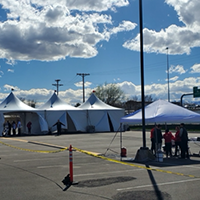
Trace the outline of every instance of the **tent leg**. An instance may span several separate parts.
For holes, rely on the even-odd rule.
[[[122,162],[122,157],[121,153],[122,147],[122,123],[120,123],[120,159]]]

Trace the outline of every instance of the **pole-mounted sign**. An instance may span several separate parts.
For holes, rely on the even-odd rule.
[[[193,87],[193,97],[195,98],[196,97],[200,97],[200,89],[197,88],[199,87]]]

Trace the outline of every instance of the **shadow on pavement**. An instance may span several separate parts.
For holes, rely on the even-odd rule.
[[[169,159],[165,158],[164,157],[163,162],[160,162],[155,160],[151,160],[143,162],[137,162],[133,160],[132,162],[137,163],[139,163],[153,166],[158,167],[165,167],[176,166],[189,165],[200,164],[200,160],[198,160],[192,157],[189,158],[191,159],[187,159],[171,158],[167,158]]]

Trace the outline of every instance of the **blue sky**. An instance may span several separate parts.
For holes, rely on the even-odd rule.
[[[90,75],[85,77],[85,88],[86,100],[91,91],[96,87],[105,83],[117,83],[125,93],[128,100],[136,96],[140,99],[141,92],[139,38],[139,0],[97,0],[93,1],[87,0],[48,0],[44,1],[36,0],[30,1],[0,0],[0,102],[6,97],[14,87],[16,96],[37,101],[38,105],[47,101],[56,89],[53,85],[58,78],[63,86],[59,87],[59,96],[68,103],[72,105],[82,102],[82,77],[76,73],[89,73]],[[152,95],[153,98],[167,100],[167,52],[166,47],[168,47],[170,95],[170,101],[179,101],[182,94],[192,93],[193,87],[200,87],[200,18],[199,14],[200,6],[199,0],[143,0],[143,22],[144,44],[144,73],[145,95]],[[199,101],[199,99],[189,96],[184,98],[185,101]]]

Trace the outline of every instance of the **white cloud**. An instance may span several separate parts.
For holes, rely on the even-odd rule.
[[[169,47],[168,52],[175,55],[178,54],[190,54],[191,48],[200,46],[200,17],[199,13],[200,7],[199,0],[195,0],[191,1],[187,0],[166,0],[165,2],[171,6],[173,6],[179,17],[179,20],[186,25],[181,27],[173,24],[166,28],[159,31],[151,30],[144,28],[143,32],[144,34],[144,51],[150,53],[150,52],[166,54],[166,47]],[[138,34],[134,39],[126,41],[123,45],[126,48],[135,51],[139,51],[140,44],[140,35]]]
[[[119,33],[117,32],[128,31],[135,29],[135,27],[138,25],[129,21],[122,21],[121,25],[120,23],[118,27],[114,27],[113,30],[112,28],[110,32],[114,34]]]
[[[83,87],[83,82],[81,81],[82,82],[78,82],[74,84],[76,87]],[[93,83],[86,81],[84,84],[85,87],[91,87],[89,86]]]
[[[169,69],[169,73],[175,73],[182,74],[186,73],[186,71],[182,65],[179,65],[175,66],[171,65]]]
[[[34,100],[38,103],[36,103],[37,107],[42,104],[49,100],[49,98],[53,95],[54,91],[53,90],[49,90],[42,88],[33,89],[29,90],[20,90],[17,86],[5,85],[4,84],[4,89],[9,93],[0,93],[0,100],[3,101],[8,95],[12,88],[14,89],[14,93],[18,98],[22,97],[28,100]],[[180,101],[181,96],[184,94],[192,93],[193,92],[193,88],[194,86],[198,86],[200,83],[200,78],[188,77],[190,78],[186,78],[183,80],[179,80],[172,82],[170,82],[170,100],[173,101]],[[145,85],[145,95],[150,95],[155,99],[160,99],[167,100],[168,98],[168,85],[167,83],[163,84],[155,84]],[[59,91],[59,97],[67,103],[74,106],[78,103],[82,103],[83,99],[83,92],[81,87],[80,89],[76,90],[69,89],[64,91]],[[123,90],[125,94],[127,99],[131,99],[133,97],[137,96],[139,101],[140,100],[141,94],[141,86],[139,85],[135,85],[134,83],[125,81],[126,82],[118,83],[116,84]],[[89,98],[90,94],[94,89],[87,87],[89,88],[85,88],[85,99]],[[190,99],[193,100],[195,99]]]
[[[115,82],[120,81],[120,78],[118,78],[114,79],[116,78],[113,79]]]
[[[16,90],[20,90],[17,86],[13,86],[6,84],[4,86],[4,90],[7,91],[11,91],[12,89]]]
[[[170,87],[170,100],[173,101],[180,101],[181,96],[184,94],[191,93],[193,92],[193,88],[194,86],[198,86],[200,83],[200,76],[199,78],[189,77],[190,78],[186,78],[183,80],[178,80],[172,83],[171,81],[169,85]],[[156,83],[149,85],[145,85],[145,95],[150,95],[155,99],[160,99],[167,100],[168,98],[168,85],[167,83],[163,84],[154,84]],[[124,82],[116,84],[121,87],[121,88],[125,93],[127,98],[128,97],[129,97],[138,96],[140,100],[141,94],[141,86],[137,86],[131,82]]]
[[[196,64],[191,67],[191,72],[189,73],[200,73],[200,64]]]
[[[47,61],[64,59],[68,56],[71,57],[90,58],[96,56],[98,53],[96,46],[100,41],[108,41],[111,35],[123,31],[128,31],[135,28],[135,23],[123,21],[117,28],[112,25],[112,19],[110,15],[102,14],[99,12],[103,11],[112,10],[115,8],[129,5],[129,0],[97,0],[93,1],[89,0],[68,0],[70,1],[62,0],[58,1],[54,0],[49,0],[41,1],[37,0],[29,1],[1,0],[2,8],[7,10],[7,20],[0,22],[0,41],[1,45],[0,50],[0,58],[6,58],[11,65],[16,60],[25,60],[23,61],[36,60]]]
[[[115,10],[116,7],[121,7],[130,5],[128,0],[97,0],[93,1],[89,0],[79,0],[73,1],[75,0],[70,0],[68,1],[67,1],[66,5],[71,9],[83,11],[95,11],[99,12],[109,10]]]
[[[177,81],[179,77],[177,76],[175,76],[169,79],[171,81]]]
[[[3,74],[4,76],[4,72],[2,71],[0,71],[0,76],[1,78]]]
[[[131,82],[125,81],[126,82],[118,83],[117,84],[122,90],[125,94],[126,97],[129,98],[133,96],[140,96],[141,92],[140,86],[137,86]]]
[[[6,71],[14,73],[14,70],[13,69],[9,69]]]
[[[12,65],[12,66],[16,64],[16,61],[12,59],[8,58],[7,59],[6,64],[11,65]],[[1,49],[0,51],[1,53]]]
[[[196,24],[200,25],[200,18],[199,13],[200,7],[199,0],[165,0],[166,3],[172,6],[173,6],[177,13],[179,17],[179,20],[183,22],[188,26],[196,26]]]
[[[83,83],[82,82],[78,82],[74,84],[76,87],[82,87]]]
[[[91,87],[89,86],[93,83],[86,81],[84,85],[86,86],[84,87]]]

